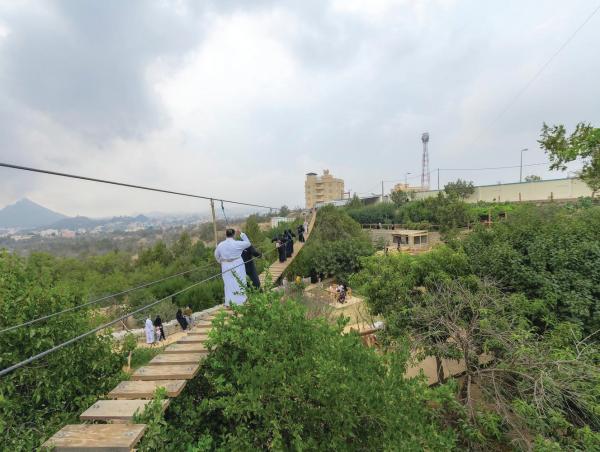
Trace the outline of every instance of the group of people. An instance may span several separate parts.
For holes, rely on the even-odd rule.
[[[149,315],[145,322],[145,328],[146,342],[149,344],[153,344],[160,341],[165,340],[166,336],[164,330],[161,317],[157,315],[153,323]]]
[[[287,229],[281,234],[272,239],[272,242],[275,242],[275,245],[278,252],[279,262],[285,262],[287,258],[293,256],[293,244],[294,246],[293,238],[297,236],[289,229]]]
[[[278,251],[279,262],[285,262],[287,258],[291,257],[294,252],[294,239],[296,236],[291,229],[286,229],[282,234],[278,235],[271,241],[275,243],[276,248]],[[305,220],[303,224],[298,225],[296,229],[299,242],[305,243],[305,238],[304,234],[308,232],[308,222]]]
[[[146,342],[149,344],[157,343],[166,339],[166,336],[161,318],[158,314],[153,322],[149,316],[147,317],[144,328],[146,337]],[[176,314],[176,319],[183,330],[189,329],[192,325],[192,309],[188,306],[182,311],[181,307]]]
[[[179,308],[176,314],[176,319],[182,329],[182,330],[186,330],[192,326],[192,309],[188,306],[182,311],[183,310]]]
[[[254,260],[262,256],[260,252],[254,248],[249,239],[245,233],[228,228],[226,232],[226,239],[218,244],[214,253],[215,259],[221,264],[222,276],[224,283],[225,305],[242,304],[246,301],[245,286],[248,277],[252,285],[256,288],[260,288],[260,281]],[[284,233],[274,238],[279,254],[279,261],[283,262],[293,255],[295,234],[290,229],[286,229]],[[150,344],[166,339],[161,319],[158,315],[153,323],[149,316],[145,323],[146,341]],[[183,311],[179,308],[176,314],[176,318],[183,331],[187,329],[192,325],[192,310],[188,307]],[[300,242],[306,241],[304,236],[308,231],[308,222],[306,221],[297,227],[298,238]],[[240,241],[234,238],[239,235]]]
[[[226,232],[226,238],[217,245],[214,254],[216,261],[221,264],[222,276],[224,283],[225,307],[234,304],[242,304],[247,300],[244,288],[249,277],[250,284],[256,288],[260,288],[260,282],[254,260],[262,256],[260,252],[254,248],[247,235],[243,232],[228,228]],[[294,234],[291,229],[286,229],[283,234],[279,235],[272,240],[276,245],[280,262],[284,262],[287,258],[292,256],[294,251]],[[297,227],[298,237],[301,243],[305,241],[305,235],[308,231],[308,222],[305,222]],[[237,235],[241,240],[235,240]]]

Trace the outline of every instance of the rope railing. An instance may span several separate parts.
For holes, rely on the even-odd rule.
[[[254,257],[222,272],[213,275],[157,300],[119,317],[111,321],[101,325],[53,347],[30,357],[22,361],[4,369],[0,370],[0,378],[13,371],[25,366],[39,359],[63,348],[111,326],[131,316],[144,311],[156,305],[208,281],[212,280],[245,264],[258,258]],[[267,255],[276,250],[272,250],[262,255]]]
[[[139,285],[122,291],[106,295],[92,300],[83,304],[78,305],[50,314],[13,326],[8,327],[0,330],[0,334],[7,332],[45,320],[95,304],[120,296],[125,295],[134,291],[154,285],[171,279],[176,277],[185,275],[193,272],[207,269],[214,265],[212,264],[190,269],[165,277]]]

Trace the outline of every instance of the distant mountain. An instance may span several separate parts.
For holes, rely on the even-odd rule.
[[[96,220],[83,216],[77,216],[75,217],[64,218],[56,222],[47,225],[48,229],[63,229],[76,230],[82,228],[86,229],[90,229],[95,227],[104,223],[102,220]]]
[[[7,206],[0,210],[0,228],[20,228],[24,229],[37,228],[49,225],[66,218],[66,216],[46,208],[26,198],[24,198],[11,205]]]

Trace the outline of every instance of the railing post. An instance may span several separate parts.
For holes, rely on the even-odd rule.
[[[211,197],[210,202],[212,215],[213,225],[214,241],[215,245],[215,249],[218,243],[217,230],[217,225],[215,211],[214,205],[214,201]]]

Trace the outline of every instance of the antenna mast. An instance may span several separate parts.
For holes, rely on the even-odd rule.
[[[429,136],[428,132],[423,132],[421,139],[423,144],[422,159],[421,190],[429,190],[430,184],[429,158],[428,153],[428,148]]]

